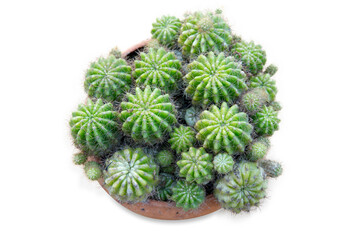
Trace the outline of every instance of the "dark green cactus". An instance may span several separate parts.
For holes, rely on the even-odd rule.
[[[276,66],[272,64],[268,66],[264,72],[265,74],[269,74],[271,76],[275,75],[275,74],[278,70],[277,66]]]
[[[133,75],[138,86],[148,86],[157,87],[168,92],[177,89],[178,81],[182,78],[181,67],[181,62],[177,60],[174,53],[165,51],[164,48],[154,49],[155,48],[150,48],[147,54],[142,52],[140,55],[142,60],[136,60],[134,64],[135,68],[133,72]]]
[[[172,195],[172,188],[175,182],[175,181],[172,175],[164,173],[161,173],[159,176],[159,183],[156,190],[157,190],[157,199],[164,201],[169,201]]]
[[[188,152],[183,152],[181,156],[181,160],[178,161],[177,164],[179,168],[179,176],[186,178],[186,181],[190,182],[194,181],[199,184],[205,184],[209,182],[212,178],[213,167],[212,160],[212,155],[208,154],[202,147],[198,149],[191,147]]]
[[[92,63],[87,71],[86,75],[86,79],[84,85],[86,91],[90,97],[102,98],[108,101],[119,101],[123,97],[124,93],[130,89],[131,85],[131,67],[127,65],[126,61],[123,59],[118,59],[113,55],[111,55],[107,58],[99,58],[98,61]]]
[[[192,183],[181,180],[180,180],[173,186],[172,191],[173,193],[171,197],[172,200],[175,201],[177,207],[180,207],[187,211],[191,209],[196,209],[204,202],[206,193],[205,194],[205,189],[200,185],[195,184],[197,183]]]
[[[266,176],[273,178],[275,178],[281,175],[283,170],[281,164],[277,162],[269,160],[260,160],[258,163],[259,166],[265,170]]]
[[[228,154],[224,153],[222,153],[217,155],[216,155],[213,162],[214,166],[214,168],[217,172],[221,174],[225,174],[233,170],[234,162],[233,158]]]
[[[160,90],[156,88],[153,91],[148,85],[143,92],[140,88],[136,88],[135,95],[129,93],[127,94],[128,102],[122,102],[121,105],[122,111],[120,115],[120,118],[123,123],[122,128],[125,134],[129,135],[136,141],[145,142],[143,143],[151,144],[163,141],[165,138],[165,134],[172,131],[172,127],[177,121],[175,114],[175,107],[170,101],[169,95],[162,95]]]
[[[264,198],[266,194],[265,192],[267,185],[263,171],[261,168],[257,167],[256,163],[242,162],[236,165],[234,171],[226,175],[217,182],[215,186],[214,194],[216,198],[219,202],[223,208],[227,209],[235,213],[238,213],[242,211],[250,211],[252,206],[257,206],[260,202],[260,200]]]
[[[194,126],[196,122],[201,118],[199,118],[201,111],[201,109],[196,107],[192,107],[188,109],[187,109],[185,114],[185,118],[186,124],[192,127]]]
[[[233,48],[233,54],[238,55],[244,65],[248,69],[250,73],[255,74],[263,70],[262,69],[266,62],[266,55],[265,51],[263,51],[261,46],[259,45],[255,45],[253,41],[248,43],[246,42],[243,41],[236,43]]]
[[[269,136],[273,135],[274,132],[279,129],[279,124],[280,120],[278,117],[278,112],[274,111],[272,107],[269,107],[263,106],[263,108],[254,115],[253,120],[255,127],[255,131],[260,135],[264,135]]]
[[[152,24],[153,27],[151,31],[152,37],[156,39],[162,44],[172,46],[170,45],[174,45],[175,42],[181,26],[181,21],[177,18],[173,16],[163,16],[160,18],[156,19],[156,22]]]
[[[158,180],[158,166],[154,163],[152,159],[145,155],[145,153],[140,149],[133,149],[127,148],[123,150],[115,152],[110,158],[106,159],[105,165],[108,166],[104,172],[104,181],[110,193],[122,201],[133,202],[144,201],[153,190]]]
[[[277,89],[275,85],[275,81],[271,79],[269,74],[258,74],[260,75],[251,78],[250,81],[250,87],[253,88],[261,88],[265,90],[268,94],[270,98],[271,102],[272,101],[275,99],[277,91]]]
[[[95,161],[90,161],[85,163],[84,168],[85,173],[89,179],[95,181],[93,180],[98,180],[102,175],[102,169],[100,164]]]
[[[174,165],[173,164],[171,165],[166,167],[162,167],[160,171],[163,173],[166,173],[174,175],[176,169]]]
[[[174,157],[171,151],[165,150],[161,150],[156,156],[155,160],[158,165],[162,167],[167,167],[171,165],[174,161]]]
[[[95,104],[89,99],[86,105],[82,104],[79,105],[78,110],[72,113],[72,117],[70,121],[71,133],[76,145],[86,153],[98,155],[109,152],[118,143],[120,132],[119,119],[119,115],[113,108],[111,103],[104,104],[101,99],[97,100]]]
[[[188,83],[186,91],[192,98],[194,104],[200,104],[207,105],[213,103],[218,104],[224,101],[229,102],[233,102],[247,87],[245,83],[245,75],[241,70],[241,66],[237,63],[236,63],[232,57],[225,57],[224,52],[216,56],[212,51],[207,56],[201,55],[194,61],[188,65],[189,72],[185,77]]]
[[[170,134],[170,138],[168,142],[171,144],[171,148],[177,152],[175,153],[180,153],[188,150],[195,142],[195,132],[190,127],[186,127],[182,125],[180,125],[180,127],[174,129],[173,133]]]
[[[192,57],[205,52],[213,51],[218,53],[228,48],[232,40],[231,36],[231,32],[230,28],[220,14],[216,13],[203,13],[197,12],[187,16],[181,28],[178,42],[182,47],[183,53]]]
[[[251,135],[253,128],[251,124],[249,124],[247,114],[239,111],[239,107],[236,105],[229,107],[226,102],[222,103],[220,110],[216,105],[212,105],[209,111],[205,111],[201,113],[199,121],[195,124],[195,128],[198,132],[196,136],[198,140],[200,140],[205,148],[212,149],[216,154],[222,150],[228,152],[229,154],[240,153],[244,151],[247,144],[252,141]]]
[[[76,165],[80,165],[84,164],[87,160],[87,156],[85,154],[81,153],[77,153],[73,155],[73,163]]]
[[[250,114],[252,114],[260,110],[263,105],[267,102],[269,101],[269,96],[265,89],[261,88],[256,88],[251,90],[242,96],[242,100],[241,103],[245,110]]]

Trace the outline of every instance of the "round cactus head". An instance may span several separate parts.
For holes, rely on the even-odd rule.
[[[152,27],[151,33],[153,38],[158,40],[161,44],[170,46],[174,45],[175,42],[181,26],[181,21],[177,18],[173,16],[163,16],[160,18],[156,19],[156,22],[152,24],[153,28]]]
[[[172,126],[178,122],[175,116],[175,106],[170,101],[169,95],[162,95],[160,89],[155,88],[153,91],[148,85],[143,92],[140,88],[136,88],[136,94],[134,95],[127,93],[128,102],[122,102],[121,105],[122,111],[120,115],[120,119],[123,123],[122,128],[125,134],[131,136],[133,140],[149,144],[151,144],[163,141],[165,134],[172,131]]]
[[[85,163],[87,159],[87,156],[83,153],[77,153],[73,155],[73,163],[76,165],[81,165]]]
[[[223,178],[219,179],[215,186],[214,194],[217,199],[223,208],[227,209],[235,213],[238,213],[242,211],[249,211],[252,206],[257,206],[262,198],[266,197],[265,190],[267,186],[267,183],[265,179],[265,175],[261,168],[257,167],[256,163],[246,162],[242,162],[236,165],[234,171],[224,176]]]
[[[178,85],[178,81],[182,78],[181,67],[180,61],[176,59],[175,53],[165,51],[164,48],[155,49],[151,47],[147,53],[142,52],[140,55],[142,60],[135,60],[135,68],[133,72],[133,75],[138,86],[148,86],[157,87],[169,92],[177,89]]]
[[[195,134],[194,130],[189,127],[186,127],[182,125],[179,127],[174,129],[174,132],[170,134],[170,138],[168,142],[171,144],[171,148],[175,150],[178,154],[182,152],[187,151],[195,142]]]
[[[205,13],[197,12],[187,16],[181,28],[178,42],[182,47],[184,54],[193,57],[199,54],[211,51],[217,52],[218,53],[228,48],[232,40],[231,36],[231,32],[230,28],[220,14],[216,13]]]
[[[100,164],[95,161],[90,161],[85,163],[84,168],[85,173],[90,180],[98,180],[102,175],[102,169]]]
[[[172,175],[164,173],[161,173],[159,176],[159,184],[157,185],[156,192],[157,193],[156,195],[157,199],[164,201],[169,201],[172,195],[172,188],[175,182],[175,181]]]
[[[195,184],[197,183],[192,183],[181,180],[180,180],[173,186],[172,191],[173,193],[171,197],[172,200],[175,201],[177,207],[180,207],[187,211],[191,209],[196,209],[204,202],[206,193],[205,194],[205,189],[200,185]]]
[[[276,75],[274,74],[278,71],[278,67],[272,64],[268,66],[264,72],[265,74],[269,74],[271,76]]]
[[[188,65],[189,71],[185,78],[188,84],[186,91],[192,98],[194,104],[208,105],[213,103],[218,104],[224,101],[229,102],[233,102],[247,88],[245,81],[246,76],[241,70],[241,66],[237,63],[236,63],[232,57],[225,57],[224,53],[216,55],[211,51],[207,56],[201,55],[194,61]]]
[[[253,74],[256,74],[262,70],[266,62],[266,55],[265,51],[263,51],[261,46],[259,45],[255,45],[253,41],[248,43],[246,42],[242,41],[235,44],[233,49],[233,53],[238,56],[241,60],[241,61],[248,71]]]
[[[274,101],[275,97],[276,97],[277,89],[275,85],[275,81],[271,79],[269,74],[260,74],[256,76],[251,78],[250,79],[250,87],[253,88],[260,88],[265,90],[268,94],[271,101]]]
[[[198,132],[196,138],[202,142],[204,147],[212,150],[217,153],[223,150],[230,154],[239,153],[244,152],[246,145],[252,141],[251,134],[253,129],[252,125],[248,121],[248,117],[246,113],[240,112],[238,106],[234,105],[229,108],[226,102],[222,103],[220,110],[216,105],[212,105],[209,111],[205,111],[201,113],[199,121],[195,124],[195,128]]]
[[[278,112],[274,111],[272,107],[268,107],[264,106],[263,107],[259,112],[257,112],[253,118],[253,121],[255,125],[255,130],[259,135],[272,136],[275,131],[279,129],[279,124],[280,120],[278,117]]]
[[[241,103],[245,110],[250,114],[252,114],[256,112],[257,111],[259,111],[264,104],[269,101],[269,96],[267,92],[262,88],[256,88],[251,90],[242,96],[242,99]]]
[[[214,166],[214,168],[217,172],[221,174],[225,174],[233,170],[234,162],[233,158],[228,154],[224,153],[222,153],[217,155],[216,155],[213,162]]]
[[[187,109],[185,113],[185,120],[187,125],[193,127],[198,120],[199,120],[199,116],[201,112],[202,111],[198,108],[196,107],[192,107],[188,109]]]
[[[110,193],[122,201],[133,202],[144,201],[153,190],[158,180],[158,168],[151,158],[145,155],[141,149],[132,149],[128,148],[114,153],[110,158],[106,159],[105,164],[107,168],[104,172],[104,181]]]
[[[200,184],[205,184],[209,182],[212,178],[213,167],[212,160],[212,155],[208,154],[202,147],[198,149],[191,147],[188,152],[183,152],[181,156],[181,160],[178,161],[177,164],[179,168],[179,176],[186,178],[186,181],[190,182],[194,181]]]
[[[253,161],[257,161],[264,158],[266,155],[269,149],[268,145],[265,143],[261,141],[255,141],[250,144],[248,153],[249,157],[249,160]]]
[[[265,170],[266,176],[270,177],[275,178],[281,175],[283,170],[281,164],[277,162],[269,160],[262,160],[258,162],[259,166],[263,169]]]
[[[167,167],[171,165],[174,161],[174,156],[171,151],[165,150],[161,150],[156,156],[155,160],[157,164],[161,167]]]
[[[123,59],[118,59],[113,55],[111,55],[107,58],[99,58],[98,61],[92,63],[87,71],[84,86],[86,91],[90,97],[102,98],[108,101],[119,101],[123,97],[124,93],[130,89],[131,85],[131,67],[127,65],[126,61]]]
[[[70,121],[71,133],[75,143],[78,147],[88,154],[101,155],[110,151],[115,147],[119,139],[119,115],[113,108],[111,103],[104,104],[101,99],[97,100],[95,104],[89,99],[86,105],[80,104],[77,111],[73,112]]]

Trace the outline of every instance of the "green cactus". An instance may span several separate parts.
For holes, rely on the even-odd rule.
[[[212,51],[207,56],[201,55],[194,61],[188,65],[189,72],[185,77],[188,84],[186,91],[192,98],[194,104],[200,104],[207,105],[213,103],[218,104],[223,101],[232,102],[247,88],[245,81],[246,76],[241,70],[241,66],[237,63],[236,63],[232,57],[225,57],[224,52],[216,56]]]
[[[73,163],[76,165],[80,165],[84,164],[87,160],[87,156],[84,154],[80,152],[81,153],[77,153],[73,155]]]
[[[122,111],[120,115],[120,120],[123,122],[122,129],[124,133],[132,137],[136,141],[145,142],[143,143],[151,144],[163,141],[167,132],[172,132],[172,126],[178,122],[175,116],[175,107],[170,101],[169,94],[162,95],[160,90],[156,88],[153,91],[148,85],[143,92],[140,88],[136,88],[135,95],[129,93],[127,94],[128,102],[122,102],[121,105]]]
[[[122,57],[122,54],[120,50],[116,47],[114,47],[109,53],[109,55],[113,55],[116,59],[118,59]]]
[[[250,78],[250,87],[253,88],[263,88],[268,94],[271,101],[272,101],[275,99],[277,91],[277,89],[275,85],[275,81],[271,79],[269,74],[258,74],[260,75]]]
[[[152,24],[153,27],[151,31],[152,37],[156,39],[162,44],[172,46],[175,42],[177,36],[179,32],[181,25],[181,21],[177,18],[173,16],[163,16],[160,18],[156,19],[156,22]]]
[[[233,48],[233,54],[238,55],[242,62],[246,67],[249,71],[250,73],[255,74],[256,74],[262,70],[266,62],[266,55],[265,51],[263,51],[261,46],[260,45],[256,45],[252,42],[247,43],[243,41],[236,43]]]
[[[194,181],[199,184],[205,184],[209,182],[212,178],[212,172],[213,168],[212,159],[212,155],[209,154],[202,148],[197,149],[192,147],[191,146],[188,152],[183,152],[181,156],[183,157],[177,163],[179,170],[179,176],[186,178],[186,181],[190,182]]]
[[[165,150],[161,150],[156,156],[155,160],[157,164],[161,167],[167,167],[171,165],[174,161],[174,157],[171,151]]]
[[[225,174],[233,170],[234,162],[233,158],[228,154],[224,153],[222,153],[217,155],[216,155],[213,162],[214,166],[214,168],[217,172],[221,174]]]
[[[151,158],[149,158],[140,148],[134,149],[127,148],[123,150],[115,152],[110,158],[106,159],[105,164],[107,168],[104,172],[104,181],[110,193],[122,201],[133,202],[144,201],[154,189],[158,179],[158,168]]]
[[[147,53],[140,52],[141,60],[136,60],[134,64],[135,68],[133,72],[133,75],[138,86],[148,86],[157,87],[169,92],[177,89],[178,81],[182,78],[181,67],[181,63],[176,57],[174,53],[165,51],[164,48],[154,49],[155,48],[150,48]]]
[[[264,198],[266,194],[265,192],[267,185],[265,177],[261,168],[257,167],[256,163],[246,162],[241,162],[240,164],[236,164],[234,171],[226,175],[217,182],[215,186],[214,194],[216,198],[219,202],[223,208],[227,209],[235,213],[238,213],[242,211],[249,211],[252,206],[256,206],[259,204],[260,200]]]
[[[262,141],[253,141],[249,146],[248,154],[249,158],[249,160],[253,161],[257,161],[264,158],[266,155],[269,149],[269,146],[265,143]]]
[[[126,61],[123,59],[118,59],[113,55],[111,55],[107,58],[99,58],[98,61],[91,63],[90,67],[87,71],[84,86],[86,91],[90,97],[102,98],[108,101],[119,101],[123,97],[124,93],[130,89],[132,81],[131,80],[131,67],[127,65]]]
[[[196,209],[204,202],[206,193],[205,194],[205,189],[200,185],[195,184],[197,183],[192,183],[181,180],[180,180],[173,186],[172,191],[173,193],[171,197],[172,200],[175,201],[177,207],[180,207],[187,211],[191,209]]]
[[[172,195],[172,188],[175,182],[175,181],[172,175],[164,173],[161,173],[159,176],[159,183],[157,187],[157,199],[164,201],[169,201]]]
[[[174,129],[173,133],[170,134],[170,138],[168,141],[171,145],[171,149],[175,150],[178,154],[182,152],[187,151],[195,142],[195,132],[190,127],[186,127],[182,125],[180,125],[180,127]]]
[[[195,107],[190,107],[192,108],[187,109],[185,115],[185,120],[187,124],[188,125],[192,127],[196,124],[195,123],[199,120],[199,118],[201,111],[199,108]]]
[[[264,104],[269,101],[269,96],[265,89],[261,88],[256,88],[251,90],[242,96],[242,100],[241,103],[245,110],[250,114],[252,114],[256,112],[257,111],[259,111]]]
[[[274,132],[279,129],[279,124],[280,120],[278,117],[278,112],[274,111],[272,107],[262,106],[264,107],[253,116],[253,122],[255,126],[255,131],[260,135],[264,135],[269,136],[273,135]]]
[[[185,20],[181,28],[178,42],[182,47],[184,54],[194,57],[195,55],[211,51],[218,53],[224,50],[228,49],[230,43],[232,39],[231,36],[231,32],[230,28],[220,14],[216,13],[205,13],[195,12],[197,13],[190,14]]]
[[[260,160],[258,163],[258,164],[265,172],[267,177],[275,178],[281,175],[283,170],[281,164],[277,162],[269,160]]]
[[[101,98],[94,103],[89,99],[86,105],[80,104],[77,111],[73,112],[70,121],[71,133],[76,145],[85,152],[89,154],[100,155],[108,152],[114,148],[118,142],[119,138],[119,115],[113,108],[112,103],[103,104]]]
[[[93,180],[98,180],[102,175],[102,169],[100,164],[95,161],[90,161],[85,163],[84,168],[85,173],[89,179],[95,181]]]
[[[265,74],[269,74],[271,76],[276,75],[274,74],[278,71],[278,67],[272,64],[268,66],[264,72]]]
[[[275,101],[276,102],[272,102],[270,106],[275,110],[273,111],[277,111],[277,112],[281,110],[282,108],[282,107],[280,103]]]
[[[223,150],[231,154],[243,152],[245,149],[246,145],[252,141],[251,134],[253,129],[252,125],[248,123],[248,118],[247,113],[239,112],[239,108],[236,104],[229,108],[227,103],[223,102],[220,110],[216,105],[212,105],[209,111],[204,111],[200,116],[200,120],[195,124],[195,128],[198,132],[196,136],[198,140],[200,140],[205,148],[210,149],[217,153]]]

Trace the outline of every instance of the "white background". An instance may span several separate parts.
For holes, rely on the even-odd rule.
[[[359,113],[360,18],[358,1],[223,1],[133,1],[36,1],[9,1],[0,2],[0,91],[1,105],[0,122],[1,149],[0,239],[201,239],[359,239],[360,194],[359,177],[360,168]],[[233,215],[222,211],[194,220],[172,222],[147,219],[131,213],[112,200],[97,184],[86,179],[81,168],[72,164],[72,155],[75,151],[69,133],[68,121],[71,113],[85,97],[82,84],[85,72],[89,63],[116,46],[123,50],[149,37],[152,22],[164,13],[181,17],[184,11],[222,8],[233,30],[244,38],[261,44],[267,52],[268,62],[280,66],[275,78],[279,88],[278,100],[283,104],[281,128],[272,138],[271,158],[282,162],[285,170],[283,176],[278,179],[270,181],[268,198],[260,208],[249,214]]]

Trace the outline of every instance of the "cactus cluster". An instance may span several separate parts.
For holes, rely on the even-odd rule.
[[[196,12],[187,14],[183,19],[167,15],[156,19],[151,28],[152,39],[144,46],[125,57],[118,48],[112,49],[108,56],[102,57],[91,63],[85,75],[84,88],[88,96],[87,103],[79,105],[77,110],[73,112],[70,121],[71,134],[75,145],[80,151],[73,156],[74,165],[83,165],[86,176],[91,180],[100,180],[114,198],[127,203],[144,202],[150,199],[170,202],[186,211],[201,208],[207,196],[213,194],[222,207],[236,213],[249,210],[258,205],[266,195],[267,179],[280,176],[283,170],[280,163],[270,160],[266,156],[270,148],[270,137],[279,129],[281,104],[276,100],[277,88],[274,76],[278,69],[274,64],[266,66],[267,54],[261,46],[251,41],[245,41],[240,37],[233,34],[221,11],[213,12]]]

